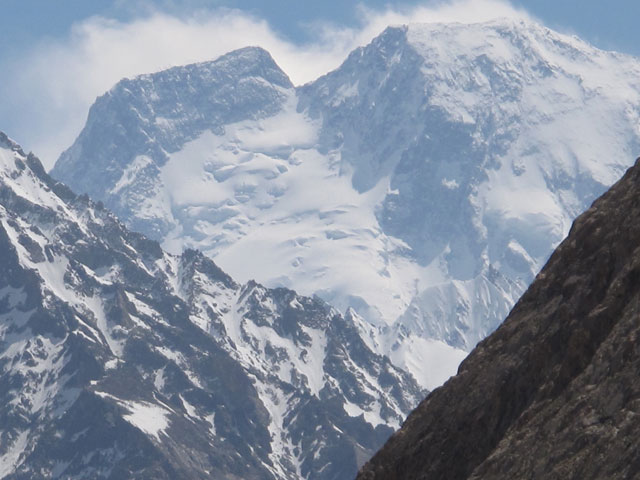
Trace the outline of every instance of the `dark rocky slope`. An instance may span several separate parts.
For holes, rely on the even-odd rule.
[[[188,249],[179,256],[169,255],[156,243],[126,229],[108,210],[51,179],[38,161],[0,132],[0,478],[7,480],[72,479],[181,479],[340,480],[354,477],[359,466],[376,451],[423,395],[413,379],[367,348],[352,322],[318,299],[303,297],[288,289],[267,289],[252,281],[240,286],[200,252]]]
[[[626,479],[640,476],[639,434],[640,428],[640,349],[638,341],[640,330],[640,158],[627,174],[575,221],[568,237],[558,248],[501,327],[479,345],[461,365],[458,375],[430,395],[409,417],[403,426],[359,473],[359,480],[462,479]]]

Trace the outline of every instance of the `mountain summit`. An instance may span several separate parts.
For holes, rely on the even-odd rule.
[[[623,178],[576,220],[567,239],[557,248],[547,264],[498,330],[480,344],[461,365],[459,373],[430,395],[409,417],[403,426],[360,472],[358,480],[466,479],[481,480],[510,478],[527,479],[579,478],[584,480],[637,478],[640,467],[638,452],[640,389],[637,377],[640,364],[640,210],[640,158]]]
[[[368,45],[352,52],[340,68],[305,86],[294,88],[265,52],[253,49],[234,52],[212,63],[177,68],[124,81],[95,103],[85,128],[71,148],[63,154],[51,173],[78,191],[86,191],[119,214],[127,224],[161,242],[171,252],[198,247],[241,282],[254,277],[269,287],[288,287],[307,295],[315,294],[356,318],[367,344],[413,374],[428,389],[442,383],[472,347],[500,323],[568,230],[572,220],[627,169],[627,161],[640,146],[640,63],[634,58],[598,50],[574,37],[559,34],[534,23],[504,19],[478,24],[423,24],[388,28]],[[244,55],[256,55],[256,69],[247,68]]]
[[[413,378],[367,347],[353,323],[319,299],[299,296],[289,289],[268,289],[252,281],[239,285],[199,251],[187,250],[177,257],[164,252],[157,243],[126,229],[110,212],[84,195],[78,196],[46,174],[39,161],[0,133],[0,458],[0,477],[10,479],[91,478],[120,479],[235,478],[258,479],[352,479],[360,465],[378,449],[424,394]]]
[[[245,120],[253,120],[270,116],[278,112],[286,98],[286,92],[294,86],[265,50],[255,47],[248,47],[228,54],[214,61],[173,68],[159,74],[143,75],[132,80],[124,79],[96,101],[90,111],[87,124],[74,146],[64,152],[52,172],[79,192],[92,192],[93,198],[110,198],[106,203],[117,215],[129,220],[131,211],[142,209],[146,212],[139,221],[131,224],[139,230],[160,238],[176,223],[170,211],[163,211],[163,197],[156,198],[155,181],[160,173],[160,168],[169,161],[170,155],[182,149],[187,142],[194,140],[204,131],[222,132],[224,125]],[[83,164],[90,164],[92,168],[84,169]]]

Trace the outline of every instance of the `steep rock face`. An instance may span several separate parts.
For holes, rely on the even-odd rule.
[[[576,220],[567,239],[557,248],[544,268],[501,326],[478,346],[461,365],[459,373],[430,395],[409,417],[403,426],[360,472],[358,479],[496,479],[511,478],[534,479],[576,478],[587,479],[613,479],[636,478],[640,469],[637,434],[640,424],[640,386],[637,381],[640,353],[638,345],[640,304],[640,158],[623,178]]]
[[[64,478],[154,478],[341,479],[356,475],[357,469],[388,437],[423,394],[415,381],[365,345],[354,325],[321,300],[298,296],[289,289],[267,289],[252,281],[240,286],[201,253],[189,249],[178,257],[165,253],[157,243],[127,230],[111,213],[49,178],[38,161],[0,133],[0,478],[17,479]]]
[[[270,287],[283,286],[319,296],[344,312],[351,308],[369,346],[411,372],[428,389],[451,375],[468,350],[498,325],[567,232],[572,220],[622,174],[640,143],[640,64],[633,58],[596,49],[574,37],[563,36],[533,23],[503,19],[480,24],[428,24],[389,28],[367,46],[354,51],[339,69],[295,90],[263,53],[248,63],[260,66],[258,73],[246,66],[244,49],[209,64],[179,68],[123,82],[95,105],[86,127],[74,145],[62,155],[52,173],[79,191],[87,191],[120,214],[126,223],[162,242],[164,247],[179,254],[184,247],[200,248],[239,281],[255,278]],[[267,106],[254,111],[254,101],[242,105],[234,88],[204,89],[212,96],[177,94],[211,82],[218,85],[237,69],[234,85],[245,78]],[[239,103],[234,116],[218,116],[213,124],[184,122],[182,114],[173,117],[159,110],[174,110],[209,118],[212,104]],[[123,132],[140,130],[152,145],[171,145],[162,156],[119,140]],[[69,172],[102,171],[104,164],[114,168],[88,185]],[[199,83],[193,79],[202,69],[207,72]],[[153,105],[149,110],[128,105]]]

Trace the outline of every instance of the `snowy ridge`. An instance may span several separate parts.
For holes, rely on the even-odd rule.
[[[333,465],[322,463],[321,444],[335,449],[335,434],[346,431],[343,425],[338,424],[328,432],[318,433],[317,426],[309,432],[306,422],[309,415],[318,415],[319,400],[339,399],[339,412],[348,423],[351,417],[360,417],[373,427],[384,426],[398,428],[404,418],[404,411],[420,394],[407,375],[393,367],[385,358],[374,356],[375,360],[361,354],[366,347],[354,326],[321,301],[298,296],[293,292],[284,288],[269,290],[252,281],[240,287],[229,284],[223,288],[212,284],[210,278],[198,271],[210,262],[201,254],[188,250],[183,257],[188,259],[184,264],[181,280],[183,291],[194,305],[190,320],[218,340],[233,357],[250,372],[261,398],[271,415],[269,427],[273,448],[272,457],[276,466],[275,475],[282,475],[277,465],[291,465],[304,478],[320,470],[329,473]],[[398,382],[410,388],[406,391],[392,391],[389,387]],[[354,415],[348,406],[355,402],[360,406],[360,413]],[[314,441],[318,449],[303,447]],[[299,433],[292,437],[291,432],[299,429]],[[326,435],[323,440],[311,438]],[[355,392],[353,385],[359,385]]]
[[[49,178],[34,155],[28,155],[0,135],[0,386],[1,414],[5,427],[0,434],[0,478],[131,478],[197,478],[224,477],[290,479],[333,479],[349,477],[386,439],[424,394],[411,377],[392,365],[389,360],[372,352],[362,341],[354,326],[321,300],[302,297],[287,289],[269,290],[252,281],[240,286],[201,253],[189,249],[180,256],[167,255],[156,243],[127,230],[111,213]]]
[[[500,19],[480,24],[430,24],[390,27],[367,46],[354,51],[339,69],[297,89],[263,52],[245,80],[261,87],[247,97],[270,107],[254,109],[250,102],[240,105],[233,119],[212,113],[184,93],[191,92],[197,68],[190,66],[122,82],[97,102],[80,137],[58,162],[52,173],[82,192],[86,190],[116,210],[131,227],[147,233],[175,253],[191,247],[201,249],[240,282],[255,278],[269,287],[285,286],[308,295],[317,294],[343,312],[352,307],[365,322],[358,325],[366,342],[431,388],[456,370],[459,358],[500,323],[579,214],[626,169],[640,148],[640,63],[632,57],[601,51],[577,39],[522,20]],[[231,71],[241,77],[247,68],[243,50],[209,63],[198,90],[203,97]],[[165,146],[159,155],[147,146],[116,141],[121,127],[140,129],[149,140]],[[226,85],[212,96],[217,103],[236,102],[243,90]],[[132,116],[123,99],[146,106],[145,114],[130,123],[119,119]],[[196,112],[204,121],[196,126],[184,112]],[[75,176],[74,171],[96,176],[90,184]],[[115,161],[110,178],[100,176]],[[103,142],[113,146],[107,151],[95,147]]]

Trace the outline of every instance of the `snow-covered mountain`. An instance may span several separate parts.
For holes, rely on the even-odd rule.
[[[80,138],[59,158],[52,175],[103,201],[135,229],[147,233],[175,253],[194,247],[203,250],[236,279],[255,278],[269,287],[284,286],[321,297],[354,318],[369,346],[417,376],[422,385],[432,388],[452,373],[467,351],[498,325],[568,230],[572,220],[621,175],[640,149],[640,63],[632,57],[601,51],[579,40],[526,21],[501,19],[481,24],[430,24],[390,27],[367,46],[353,51],[340,68],[305,86],[295,88],[266,52],[258,48],[241,49],[214,61],[124,80],[95,102]]]
[[[0,133],[0,479],[90,478],[131,479],[225,478],[262,479],[353,479],[358,467],[382,444],[424,394],[412,377],[392,365],[387,358],[374,354],[361,339],[352,319],[346,319],[320,299],[304,297],[284,288],[268,289],[252,281],[239,285],[199,251],[187,250],[178,257],[165,253],[157,243],[127,229],[107,210],[50,178],[38,160]]]

